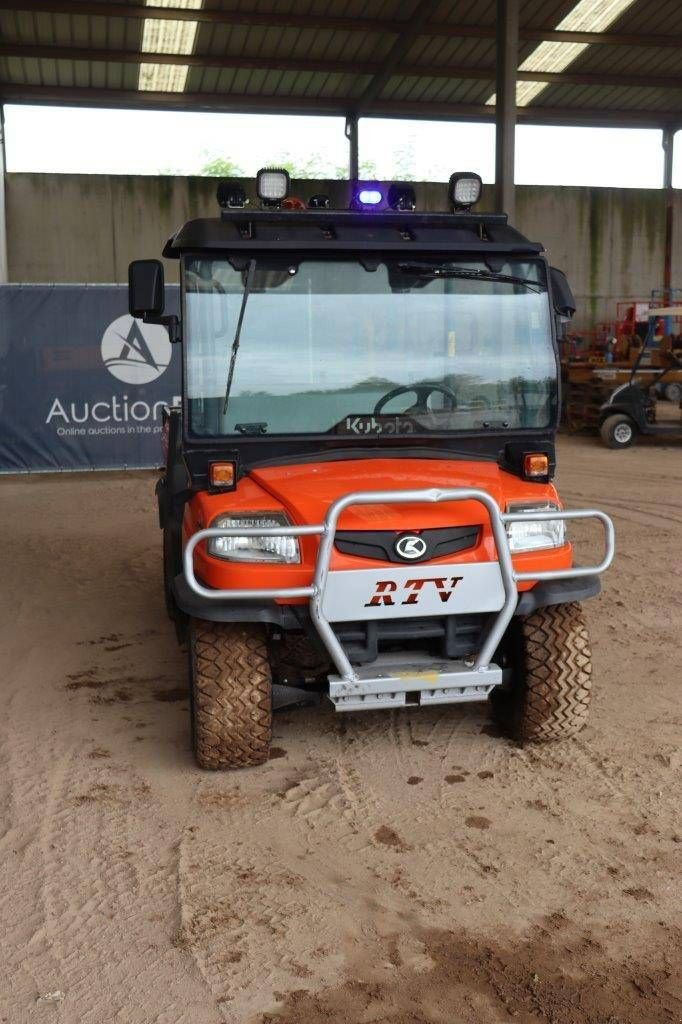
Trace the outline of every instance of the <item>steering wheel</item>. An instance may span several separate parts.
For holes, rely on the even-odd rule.
[[[426,383],[397,387],[380,398],[377,402],[374,409],[374,416],[379,415],[387,404],[395,398],[403,394],[416,394],[416,403],[403,412],[427,415],[432,413],[428,406],[428,398],[433,393],[441,393],[445,399],[444,407],[445,411],[453,411],[457,406],[457,396],[448,386],[437,383]]]

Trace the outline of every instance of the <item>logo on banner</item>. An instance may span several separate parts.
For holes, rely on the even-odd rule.
[[[127,314],[113,321],[105,330],[101,343],[101,352],[104,365],[113,376],[128,384],[140,385],[152,383],[163,374],[171,362],[172,349],[165,327],[155,324],[144,324]]]

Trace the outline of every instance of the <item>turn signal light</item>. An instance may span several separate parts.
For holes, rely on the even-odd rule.
[[[523,473],[525,478],[532,479],[549,476],[549,459],[547,454],[543,453],[531,453],[524,455],[523,462]]]
[[[212,487],[224,489],[234,487],[235,481],[235,464],[232,462],[212,462],[209,467],[209,482]]]

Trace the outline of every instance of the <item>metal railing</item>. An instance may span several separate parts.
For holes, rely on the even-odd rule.
[[[490,495],[481,490],[469,488],[435,489],[357,492],[343,496],[331,504],[322,524],[305,526],[213,528],[197,531],[186,544],[183,557],[184,572],[189,586],[197,595],[212,600],[263,600],[309,598],[311,616],[322,641],[342,680],[357,682],[357,676],[323,611],[324,594],[329,580],[330,564],[339,517],[349,506],[358,505],[437,503],[453,501],[476,501],[483,505],[488,513],[504,590],[504,603],[485,636],[473,665],[473,671],[486,670],[515,612],[518,595],[516,584],[520,582],[554,580],[582,577],[601,573],[612,564],[615,551],[615,535],[612,520],[599,510],[549,511],[502,513]],[[219,537],[244,537],[288,537],[321,536],[312,582],[309,586],[244,589],[213,589],[203,586],[194,574],[194,550],[200,542]],[[597,518],[605,530],[605,553],[598,565],[544,571],[518,572],[514,569],[506,526],[515,522],[535,522],[584,519]]]

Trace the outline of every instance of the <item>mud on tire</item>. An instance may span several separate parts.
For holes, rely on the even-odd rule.
[[[493,691],[492,700],[495,715],[505,732],[521,742],[546,742],[570,737],[578,733],[587,722],[591,695],[592,667],[590,644],[581,606],[577,603],[565,603],[541,608],[530,615],[516,619],[512,623],[510,639],[510,656],[514,673],[512,689]]]
[[[271,676],[264,630],[257,626],[192,619],[190,624],[189,643],[193,746],[196,760],[200,767],[212,770],[237,768],[261,764],[267,760],[271,741],[272,720]]]

